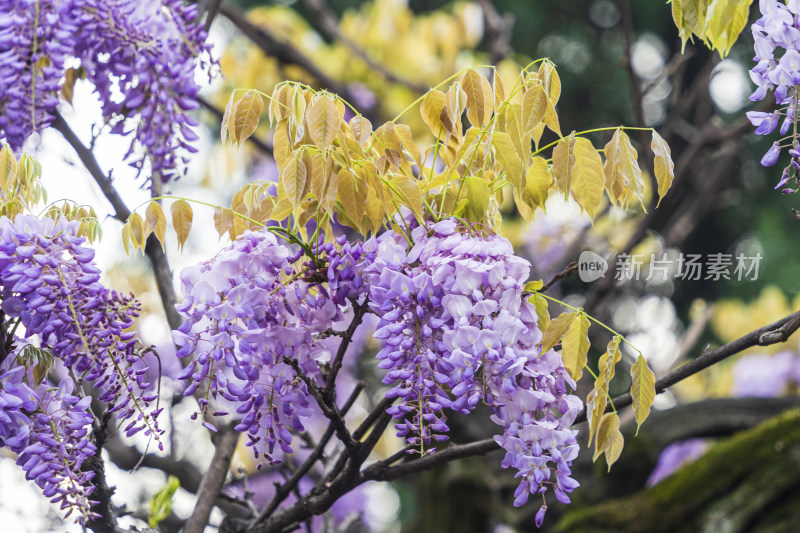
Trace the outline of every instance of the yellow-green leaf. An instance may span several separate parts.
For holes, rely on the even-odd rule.
[[[536,84],[524,93],[522,108],[523,130],[526,134],[530,132],[543,121],[547,108],[548,100],[548,96],[541,84]]]
[[[618,426],[611,432],[611,441],[605,451],[606,462],[608,467],[608,472],[610,472],[612,466],[617,460],[621,454],[624,444],[624,438]]]
[[[237,217],[232,209],[219,206],[216,206],[214,214],[214,227],[218,232],[220,239],[225,233],[229,233],[234,224],[234,219]]]
[[[543,61],[540,65],[537,74],[538,79],[540,80],[546,91],[550,101],[553,106],[557,104],[559,100],[561,92],[561,81],[556,69],[550,61]]]
[[[173,505],[174,494],[180,486],[180,482],[177,477],[170,475],[165,485],[154,494],[149,503],[149,508],[148,525],[152,528],[157,528],[159,524],[171,514]]]
[[[444,93],[438,90],[430,90],[424,97],[420,106],[420,112],[424,122],[428,125],[434,135],[440,138],[444,132],[444,128],[440,117],[441,113],[444,108],[446,98]]]
[[[575,163],[574,147],[575,145],[575,137],[574,132],[567,137],[562,139],[558,142],[553,150],[553,155],[552,159],[553,163],[552,170],[559,190],[563,193],[566,198],[569,193],[574,171]]]
[[[596,435],[600,420],[605,412],[607,403],[608,384],[603,382],[598,379],[595,383],[594,387],[587,397],[586,406],[589,438],[587,446],[591,446],[593,438]]]
[[[706,14],[707,0],[672,0],[671,5],[671,9],[674,22],[679,31],[679,36],[682,42],[682,46],[681,53],[685,51],[686,42],[691,39],[694,34],[704,39],[704,33]]]
[[[486,211],[489,206],[490,195],[491,195],[487,182],[482,178],[478,176],[470,176],[466,178],[467,194],[466,217],[473,222],[481,222],[485,219]]]
[[[562,346],[562,360],[564,368],[576,382],[581,378],[583,371],[588,359],[588,351],[590,347],[588,332],[590,326],[590,322],[586,314],[581,311],[578,315],[577,319],[571,321],[570,325],[563,337]]]
[[[145,231],[143,220],[141,216],[137,213],[133,213],[129,221],[130,238],[131,242],[134,246],[134,249],[140,249],[144,251],[145,242],[147,233]]]
[[[3,192],[7,194],[17,178],[17,161],[9,145],[5,144],[0,151],[0,187],[2,187]]]
[[[150,232],[151,230],[162,245],[162,250],[164,247],[164,240],[166,229],[166,217],[160,204],[155,201],[151,201],[146,211],[146,221]]]
[[[507,133],[495,131],[492,137],[492,144],[494,148],[497,161],[506,173],[508,181],[518,190],[524,189],[524,169],[523,164],[512,142],[510,137]]]
[[[625,205],[632,194],[643,204],[644,185],[642,179],[642,174],[638,162],[638,155],[629,138],[622,128],[618,128],[609,142],[604,148],[604,152],[606,159],[603,169],[605,178],[605,187],[608,195],[614,205],[618,203]]]
[[[712,48],[719,51],[721,58],[725,57],[747,24],[750,7],[752,0],[713,0],[709,2],[705,20],[705,36],[711,44]]]
[[[529,300],[533,305],[538,318],[538,322],[537,325],[540,331],[546,331],[550,325],[550,317],[548,309],[548,301],[543,296],[538,293],[535,293],[530,296]]]
[[[193,211],[191,205],[185,200],[176,200],[171,206],[172,223],[178,239],[179,249],[182,250],[190,232],[192,227]]]
[[[310,137],[316,146],[323,150],[332,144],[339,130],[341,118],[337,107],[332,98],[328,95],[324,95],[316,100],[309,109],[306,118],[308,125]]]
[[[604,414],[599,424],[596,437],[595,450],[593,460],[596,460],[600,455],[608,450],[613,442],[617,432],[619,432],[620,421],[617,413],[612,412]]]
[[[674,164],[671,157],[671,152],[669,147],[665,140],[653,129],[651,147],[654,154],[654,168],[656,180],[658,184],[659,204],[661,200],[668,191],[674,179]]]
[[[287,162],[280,175],[280,182],[283,186],[286,196],[292,207],[296,207],[302,202],[307,182],[307,170],[300,154],[295,153]]]
[[[547,352],[555,346],[564,335],[579,312],[566,312],[561,314],[550,322],[549,326],[544,330],[542,342],[542,353]]]
[[[619,335],[615,335],[609,343],[606,351],[600,358],[598,364],[598,379],[602,379],[606,384],[610,384],[615,374],[615,368],[617,364],[621,359],[621,354],[619,347],[622,337]]]
[[[474,70],[470,69],[463,75],[462,86],[467,98],[466,107],[467,117],[471,124],[476,127],[480,127],[486,124],[491,116],[493,111],[493,98],[491,86],[486,78]]]
[[[235,105],[234,98],[234,92],[231,92],[229,99],[225,107],[222,119],[220,131],[220,138],[223,144],[226,140],[228,129],[229,119],[232,107]]]
[[[122,227],[121,236],[123,246],[126,254],[130,255],[131,245],[131,241],[129,223],[126,222]]]
[[[362,231],[361,222],[365,212],[365,205],[367,197],[366,191],[367,183],[358,183],[358,178],[348,169],[341,169],[338,173],[338,197],[348,217],[355,224],[354,228],[366,234],[366,231]]]
[[[544,158],[537,156],[533,158],[532,163],[528,170],[526,178],[525,193],[526,197],[530,199],[532,207],[542,207],[543,209],[553,183],[553,177],[550,171],[548,163]]]
[[[640,426],[648,416],[656,395],[655,384],[655,376],[648,366],[644,357],[640,354],[634,364],[631,368],[632,384],[630,391],[635,419],[637,422],[637,435]]]
[[[259,93],[252,90],[247,90],[239,101],[234,104],[229,117],[228,128],[229,134],[233,142],[240,144],[250,136],[256,130],[263,107],[263,100]]]
[[[601,202],[604,188],[603,166],[601,158],[592,144],[587,138],[579,137],[574,140],[574,159],[575,163],[571,181],[570,189],[574,198],[588,214],[592,219]]]
[[[392,189],[396,194],[401,202],[412,210],[418,220],[423,220],[422,212],[423,202],[418,180],[405,175],[396,175],[391,180]]]

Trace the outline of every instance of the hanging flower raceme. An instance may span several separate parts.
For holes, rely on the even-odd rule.
[[[773,0],[760,0],[759,4],[762,15],[752,26],[756,54],[754,58],[756,65],[750,72],[751,78],[758,88],[749,98],[753,101],[763,100],[772,90],[779,108],[771,112],[751,111],[747,113],[757,135],[768,135],[774,132],[780,122],[780,135],[784,137],[773,144],[760,161],[763,166],[772,166],[776,164],[783,148],[787,148],[791,159],[790,165],[785,168],[781,178],[775,189],[783,188],[782,193],[787,194],[796,192],[797,188],[786,187],[790,182],[795,181],[800,170],[800,143],[797,126],[797,109],[800,86],[800,10],[800,0],[790,0],[786,3]]]
[[[537,316],[532,305],[522,300],[522,290],[529,274],[530,264],[515,255],[508,240],[460,225],[449,218],[436,224],[415,228],[411,234],[414,245],[410,250],[399,236],[382,237],[373,269],[369,304],[381,319],[375,335],[385,343],[378,355],[379,367],[389,370],[383,382],[395,385],[386,396],[401,398],[402,402],[390,408],[389,413],[400,420],[397,434],[425,453],[433,441],[447,440],[446,409],[468,414],[482,401],[494,411],[492,419],[504,429],[495,439],[508,452],[502,466],[516,468],[521,479],[514,505],[523,505],[530,494],[543,494],[551,485],[560,501],[578,485],[570,476],[570,464],[577,454],[576,432],[569,429],[583,404],[567,390],[576,386],[563,367],[556,351],[541,354],[542,335],[537,326]]]
[[[3,311],[9,318],[19,318],[28,338],[36,334],[41,340],[42,347],[48,349],[82,380],[91,383],[99,393],[99,399],[107,403],[120,421],[126,423],[124,430],[128,436],[142,431],[157,438],[164,432],[159,428],[157,418],[161,410],[152,408],[157,396],[147,391],[151,388],[146,378],[146,369],[137,364],[140,359],[136,346],[135,333],[127,330],[138,315],[139,305],[133,298],[108,290],[99,282],[100,272],[93,261],[94,251],[83,246],[85,239],[76,236],[79,225],[77,221],[42,219],[32,216],[18,216],[13,222],[6,217],[0,218],[0,293]]]
[[[0,21],[0,138],[5,137],[14,150],[18,150],[31,133],[42,130],[51,122],[59,102],[58,96],[68,58],[80,59],[80,74],[93,84],[102,104],[104,117],[112,126],[111,133],[133,136],[126,159],[141,172],[148,163],[152,174],[167,182],[185,169],[198,136],[192,129],[199,124],[187,113],[199,106],[197,98],[200,87],[194,79],[197,65],[208,73],[212,62],[206,33],[197,22],[197,5],[172,0],[12,0]]]

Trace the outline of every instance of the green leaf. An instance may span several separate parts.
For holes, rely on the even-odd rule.
[[[518,190],[524,190],[524,169],[523,164],[512,142],[511,138],[508,133],[495,131],[492,137],[492,144],[494,148],[497,161],[506,173],[508,181]]]
[[[632,384],[630,391],[635,419],[637,422],[637,436],[639,428],[648,416],[656,395],[655,384],[655,376],[648,366],[644,357],[640,354],[634,364],[631,368]]]
[[[171,206],[172,221],[178,240],[179,248],[182,252],[185,243],[191,230],[193,217],[193,211],[191,205],[185,200],[176,200]]]
[[[152,528],[157,528],[160,523],[169,516],[172,511],[174,495],[180,486],[180,483],[177,477],[170,475],[165,485],[154,494],[149,503],[149,508],[148,525]]]
[[[593,219],[596,212],[602,200],[604,186],[603,167],[602,160],[591,142],[587,138],[579,137],[574,140],[574,159],[575,163],[571,181],[570,189],[574,198],[589,215]]]
[[[466,178],[467,194],[466,216],[470,221],[477,222],[481,222],[484,220],[489,204],[491,194],[487,182],[482,177],[476,176],[470,176]]]
[[[529,302],[533,304],[538,320],[538,328],[542,331],[546,331],[550,325],[550,317],[548,309],[548,301],[540,293],[534,293],[529,298]]]
[[[652,136],[651,148],[654,154],[654,167],[655,175],[658,186],[659,200],[657,206],[668,191],[674,179],[674,164],[671,157],[671,152],[669,147],[665,140],[653,129]]]
[[[542,342],[542,353],[547,352],[555,346],[564,335],[570,326],[573,320],[578,314],[578,312],[573,312],[567,313],[565,312],[552,320],[546,330],[544,330]]]
[[[563,337],[562,346],[562,360],[564,368],[576,382],[580,379],[587,362],[590,345],[588,334],[590,323],[588,316],[582,311],[578,313],[577,320],[572,320],[569,327]]]

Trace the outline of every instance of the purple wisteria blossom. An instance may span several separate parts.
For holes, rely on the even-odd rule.
[[[40,131],[49,125],[59,104],[58,95],[67,65],[80,67],[85,78],[93,84],[102,104],[104,118],[111,126],[111,133],[133,136],[126,159],[138,171],[149,170],[152,176],[167,182],[185,170],[189,154],[197,151],[193,144],[199,138],[193,129],[198,123],[187,113],[198,107],[197,95],[200,87],[195,80],[195,71],[198,65],[209,74],[212,63],[206,32],[197,23],[197,5],[176,0],[10,0],[0,19],[0,139],[5,138],[14,150],[19,150],[31,133]]]
[[[761,160],[763,166],[768,167],[776,164],[783,148],[787,148],[791,159],[775,189],[781,189],[784,194],[795,193],[797,188],[786,187],[790,182],[795,180],[800,169],[800,150],[797,135],[797,110],[800,80],[800,2],[796,0],[781,2],[774,0],[760,0],[759,5],[762,16],[752,26],[756,65],[750,70],[750,77],[758,88],[749,98],[754,101],[763,100],[771,90],[780,108],[772,112],[751,111],[747,113],[757,135],[767,135],[773,133],[780,123],[780,134],[784,137],[773,144]]]

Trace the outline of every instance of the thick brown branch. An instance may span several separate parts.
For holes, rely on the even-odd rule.
[[[198,493],[197,501],[193,512],[187,521],[183,533],[202,533],[208,523],[209,517],[228,473],[239,435],[232,427],[228,426],[221,430],[216,439],[214,455],[201,483]]]

